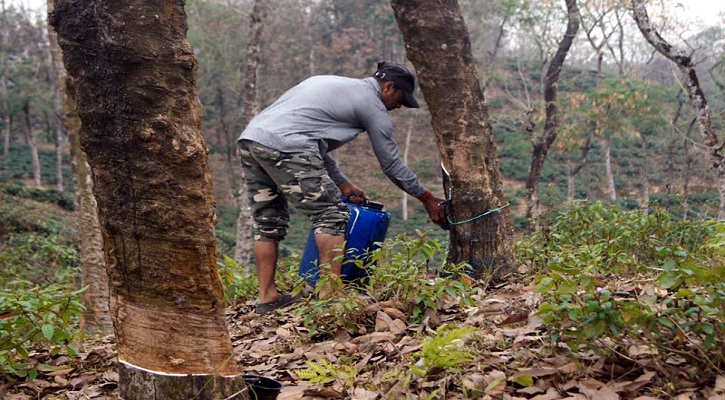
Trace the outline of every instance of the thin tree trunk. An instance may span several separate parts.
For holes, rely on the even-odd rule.
[[[585,143],[581,150],[580,157],[575,164],[569,160],[567,162],[567,169],[568,173],[567,178],[568,183],[567,198],[567,202],[572,202],[575,198],[575,177],[581,170],[586,163],[592,144],[595,131],[594,126],[589,132],[586,138]]]
[[[33,182],[35,187],[41,187],[41,170],[36,139],[33,130],[30,111],[30,104],[27,100],[23,107],[26,129],[25,133],[26,141],[29,146],[32,170]]]
[[[314,39],[313,33],[313,29],[312,25],[315,2],[314,0],[304,0],[302,11],[304,14],[304,19],[306,39],[309,47],[308,56],[308,63],[309,75],[311,76],[315,75],[315,45],[316,43]]]
[[[574,166],[569,162],[567,162],[567,204],[573,201],[575,197],[575,191],[576,193],[575,184],[575,177],[573,173]]]
[[[468,263],[475,277],[485,275],[500,278],[509,274],[514,268],[513,237],[513,225],[503,188],[496,147],[482,88],[475,67],[468,33],[457,2],[453,0],[430,2],[419,0],[391,0],[393,10],[406,44],[407,56],[417,70],[422,91],[432,116],[432,123],[443,165],[450,175],[452,200],[449,211],[454,223],[450,228],[448,263]]]
[[[488,65],[492,66],[495,65],[497,59],[498,53],[502,46],[503,39],[505,35],[506,31],[506,26],[509,21],[510,14],[506,13],[500,23],[497,30],[493,48],[490,54],[490,58],[488,61]],[[483,83],[483,87],[484,93],[492,80],[487,77]],[[488,72],[485,72],[485,76],[489,74]]]
[[[677,96],[678,105],[670,122],[672,130],[672,140],[669,141],[667,148],[667,157],[666,164],[667,178],[665,194],[665,207],[668,211],[671,209],[672,191],[675,180],[675,149],[678,137],[679,130],[677,125],[681,115],[683,104],[684,104],[680,96],[682,92],[680,91]]]
[[[220,147],[225,150],[225,168],[227,175],[228,184],[230,189],[228,194],[229,198],[233,201],[234,205],[238,206],[235,195],[237,192],[237,180],[234,171],[234,163],[237,162],[235,155],[236,151],[235,139],[230,131],[229,127],[226,121],[226,115],[227,111],[226,102],[222,85],[218,85],[218,109],[219,122],[221,133],[220,138]]]
[[[3,128],[3,155],[6,156],[9,154],[11,132],[12,118],[10,115],[10,101],[8,98],[0,99],[3,104],[2,116]],[[7,13],[5,0],[0,0],[0,10],[2,13],[2,19],[0,22],[0,45],[2,49],[8,49],[9,31],[10,24],[7,20]],[[7,55],[5,51],[0,51],[0,68],[3,68],[0,72],[0,90],[4,93],[8,93],[7,88],[8,86],[6,74],[8,70]]]
[[[267,0],[255,0],[251,16],[250,15],[249,38],[247,44],[244,96],[242,118],[242,125],[246,126],[259,111],[259,105],[257,95],[257,73],[260,56],[261,37],[267,12]],[[246,183],[243,177],[240,187],[240,202],[239,215],[237,221],[237,238],[235,252],[235,261],[250,271],[253,251],[252,220],[246,194]]]
[[[650,198],[649,174],[648,165],[648,145],[646,135],[640,131],[640,136],[642,145],[643,155],[641,167],[642,191],[642,202],[641,207],[643,210],[645,215],[648,214]]]
[[[57,0],[49,21],[57,30],[66,68],[75,88],[78,113],[82,122],[80,140],[91,168],[110,280],[111,311],[116,337],[119,366],[119,397],[127,400],[144,399],[225,399],[238,393],[244,386],[241,369],[236,362],[225,320],[223,289],[217,267],[214,229],[215,207],[211,191],[212,181],[207,163],[208,152],[201,126],[202,109],[196,89],[196,62],[193,51],[186,38],[186,17],[182,1],[163,3],[150,0],[134,0],[130,3],[93,0]]]
[[[417,113],[412,110],[411,114],[406,131],[405,145],[403,151],[403,160],[407,166],[408,161],[408,157],[410,148],[410,144],[413,128],[413,123],[416,118]],[[402,214],[402,220],[407,222],[408,218],[408,197],[407,193],[403,193],[401,204]]]
[[[544,97],[546,117],[545,125],[540,135],[534,132],[531,138],[533,146],[532,157],[529,169],[529,173],[525,185],[527,192],[526,202],[527,204],[526,218],[529,231],[538,231],[540,219],[540,203],[538,193],[538,187],[542,169],[549,150],[558,135],[559,119],[557,97],[559,76],[567,55],[579,28],[579,11],[576,0],[566,0],[568,21],[567,28],[554,56],[551,61],[545,75],[544,86]]]
[[[684,222],[688,219],[689,207],[689,185],[692,173],[692,166],[694,162],[694,159],[690,152],[690,136],[693,128],[697,120],[693,118],[688,127],[684,140],[685,169],[683,175],[683,200],[682,209]]]
[[[75,106],[72,90],[66,89],[68,93],[64,102],[66,106],[66,125],[70,134],[71,155],[76,193],[76,202],[78,206],[78,233],[82,266],[82,285],[88,288],[83,293],[82,301],[85,308],[81,321],[81,327],[85,332],[106,334],[114,332],[109,307],[109,280],[103,250],[103,242],[96,201],[93,191],[92,173],[85,152],[81,150],[80,141],[80,120],[74,110]]]
[[[611,152],[611,141],[608,139],[603,139],[604,148],[605,168],[608,193],[611,201],[617,201],[617,196],[612,167]]]
[[[12,125],[12,117],[8,116],[4,116],[3,119],[3,155],[6,156],[9,154],[10,146],[11,135]]]
[[[725,155],[719,142],[712,125],[710,110],[705,94],[701,88],[692,58],[684,51],[674,47],[665,40],[651,24],[643,0],[632,0],[633,15],[639,29],[648,42],[660,53],[677,65],[683,78],[682,82],[697,114],[697,123],[703,141],[708,151],[709,163],[717,178],[720,201],[718,212],[718,220],[725,220]]]
[[[62,145],[63,141],[63,136],[59,120],[54,124],[56,125],[54,129],[55,135],[55,156],[56,178],[57,182],[56,184],[56,188],[59,192],[63,192],[64,190],[63,163]]]

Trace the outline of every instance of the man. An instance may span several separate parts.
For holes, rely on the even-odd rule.
[[[288,202],[312,221],[321,265],[330,265],[330,275],[339,276],[342,260],[336,260],[333,250],[342,248],[350,209],[340,200],[343,194],[352,202],[361,205],[367,198],[364,191],[350,182],[340,170],[330,152],[356,138],[359,133],[366,131],[383,172],[398,187],[421,201],[433,222],[443,225],[445,217],[442,201],[421,185],[416,176],[403,162],[392,136],[393,124],[388,112],[403,105],[412,108],[419,107],[414,95],[415,77],[404,65],[382,61],[372,78],[358,79],[336,76],[314,76],[293,87],[251,121],[239,138],[240,157],[247,186],[247,193],[254,222],[254,252],[260,290],[256,313],[263,314],[297,300],[289,294],[278,291],[274,279],[280,241],[284,239],[289,220]],[[322,297],[329,295],[330,287],[318,288],[318,294]]]

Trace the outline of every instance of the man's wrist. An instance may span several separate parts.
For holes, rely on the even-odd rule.
[[[418,198],[419,201],[424,202],[429,199],[432,195],[432,193],[428,190],[426,190],[424,194]]]

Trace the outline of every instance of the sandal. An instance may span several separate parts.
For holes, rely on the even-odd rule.
[[[290,293],[280,292],[280,297],[276,300],[269,302],[256,304],[255,313],[260,315],[268,313],[277,309],[288,305],[298,300],[300,296],[292,296]]]

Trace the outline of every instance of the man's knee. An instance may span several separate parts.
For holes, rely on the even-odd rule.
[[[286,236],[286,229],[279,227],[257,227],[255,224],[254,235],[254,240],[257,241],[277,243],[281,242]]]
[[[322,233],[336,236],[345,234],[347,224],[350,214],[349,210],[345,204],[341,203],[336,205],[331,205],[322,210],[311,217],[314,231],[317,234]]]

